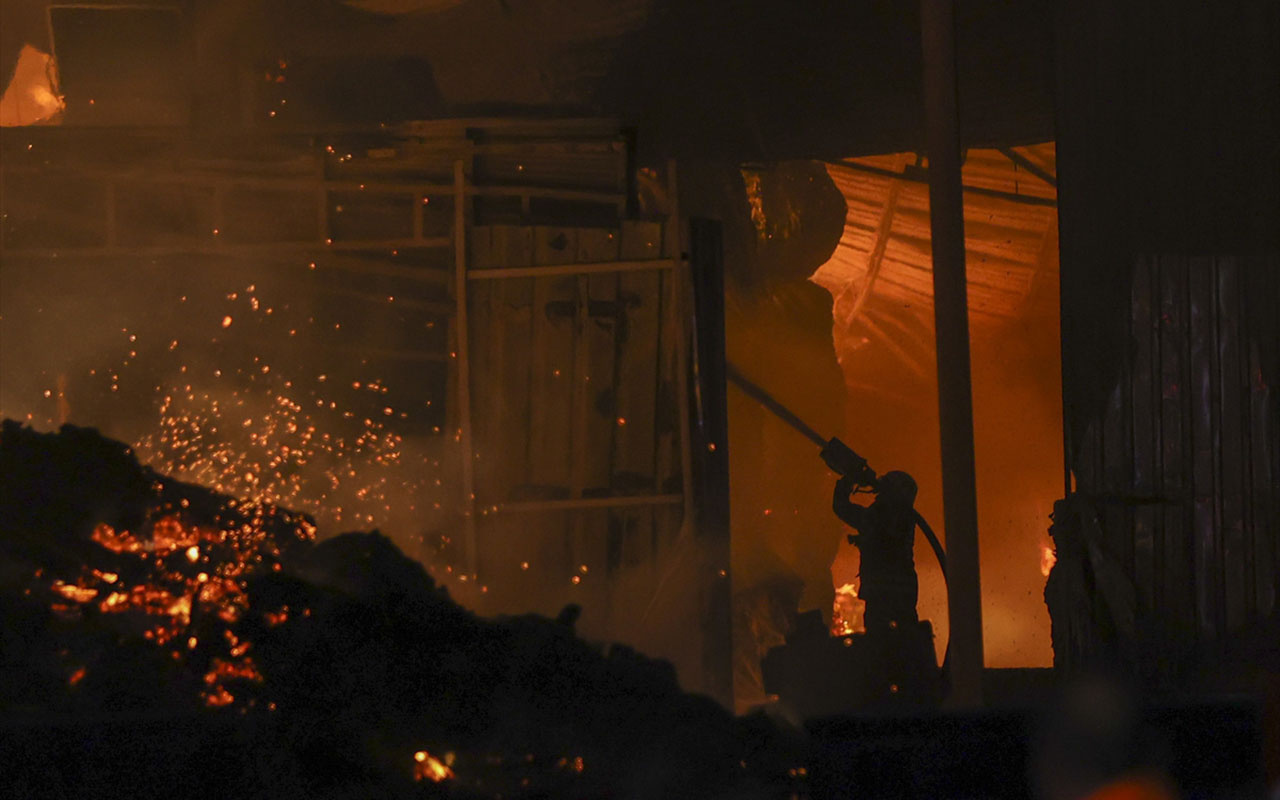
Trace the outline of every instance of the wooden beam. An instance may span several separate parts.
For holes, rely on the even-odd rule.
[[[891,179],[875,234],[873,246],[868,256],[865,283],[862,290],[855,299],[852,308],[847,312],[841,314],[843,323],[847,326],[855,320],[873,291],[875,283],[881,268],[888,241],[892,231],[892,223],[896,209],[901,184],[900,179]]]
[[[189,255],[212,256],[222,255],[236,257],[296,255],[300,257],[314,257],[330,252],[383,251],[450,247],[453,243],[452,237],[433,237],[422,239],[354,240],[326,243],[312,240],[292,242],[236,243],[214,240],[193,241],[190,245],[149,245],[131,246],[109,245],[81,247],[34,248],[6,248],[1,251],[7,257],[46,259],[89,257],[121,257],[154,258]]]
[[[593,274],[598,273],[611,273],[646,270],[659,270],[672,269],[676,264],[676,260],[668,258],[621,261],[590,262],[524,267],[484,269],[473,269],[468,271],[467,276],[468,280],[483,280]]]
[[[456,314],[455,319],[456,343],[456,377],[458,437],[461,460],[462,504],[464,519],[464,550],[467,574],[474,576],[478,573],[478,550],[475,515],[474,452],[472,443],[467,294],[467,259],[466,178],[463,160],[454,163],[454,215],[453,234]]]

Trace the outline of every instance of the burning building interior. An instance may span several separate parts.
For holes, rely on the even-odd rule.
[[[6,796],[545,797],[1258,797],[1280,783],[1280,284],[1280,12],[1267,2],[749,2],[654,0],[158,0],[144,3],[0,1],[0,775]]]

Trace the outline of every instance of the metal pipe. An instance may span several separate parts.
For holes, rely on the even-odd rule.
[[[948,702],[954,707],[974,707],[982,705],[983,645],[977,519],[966,270],[956,69],[954,0],[921,0],[923,76],[929,184],[945,535],[947,540],[951,670],[951,694]]]

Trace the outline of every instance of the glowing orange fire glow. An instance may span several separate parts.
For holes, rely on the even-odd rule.
[[[1041,550],[1040,567],[1041,575],[1048,577],[1057,560],[1055,551],[1052,547],[1046,546],[1042,546]]]
[[[28,44],[24,44],[18,56],[10,82],[0,97],[0,127],[14,127],[52,122],[65,107],[65,100],[58,91],[58,78],[56,65],[52,56]]]
[[[863,618],[865,602],[859,599],[856,587],[851,583],[846,583],[836,589],[833,607],[831,631],[831,636],[845,636],[866,631]]]
[[[279,566],[281,542],[273,538],[271,523],[285,523],[274,528],[305,542],[314,539],[315,529],[308,521],[273,507],[233,503],[236,513],[216,528],[192,525],[177,513],[161,514],[138,532],[116,529],[105,523],[97,525],[89,538],[109,553],[138,558],[138,565],[148,577],[140,581],[127,577],[131,570],[105,571],[86,566],[76,580],[46,579],[53,610],[65,618],[78,618],[90,604],[101,614],[132,619],[126,629],[140,630],[143,638],[158,647],[173,647],[169,655],[180,663],[190,656],[202,665],[204,685],[198,698],[210,708],[233,706],[238,699],[232,691],[236,683],[261,683],[263,678],[250,654],[251,644],[225,629],[223,640],[200,638],[192,624],[193,615],[206,620],[215,618],[229,625],[238,621],[248,607],[246,584],[252,572]],[[275,615],[267,615],[269,624],[282,624],[288,617],[288,608]],[[69,684],[76,685],[87,671],[82,667],[70,673]],[[199,573],[193,569],[197,561],[202,565]]]
[[[66,584],[61,581],[54,581],[52,585],[53,590],[67,599],[80,603],[86,603],[95,598],[99,592],[96,589]]]
[[[432,756],[426,750],[421,750],[414,753],[414,777],[416,781],[428,780],[437,783],[454,778],[455,774],[448,764]],[[446,754],[445,761],[451,761],[450,754]]]

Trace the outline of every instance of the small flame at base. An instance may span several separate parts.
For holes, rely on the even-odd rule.
[[[438,783],[454,778],[455,774],[448,764],[432,756],[426,750],[421,750],[414,753],[414,777],[415,781],[429,780],[433,782]],[[445,761],[451,761],[451,754],[446,754]]]
[[[1040,569],[1043,576],[1048,577],[1057,560],[1055,550],[1049,546],[1042,546],[1041,550]]]

